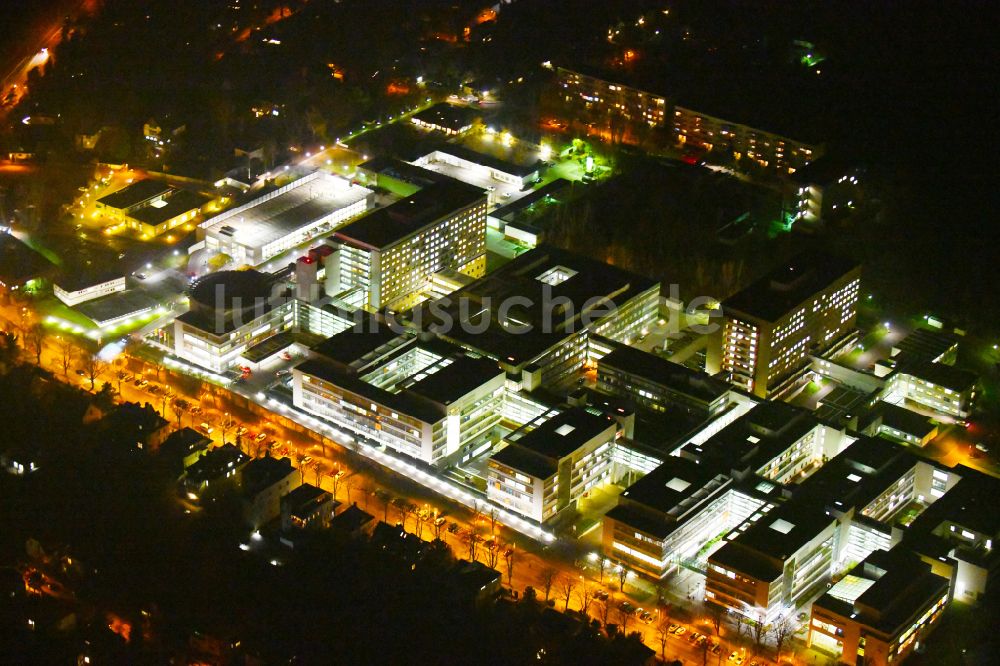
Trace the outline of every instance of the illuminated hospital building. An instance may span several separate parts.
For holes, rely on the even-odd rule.
[[[722,318],[715,344],[710,343],[705,367],[711,375],[721,371],[734,386],[761,397],[781,396],[798,385],[810,366],[810,356],[844,344],[854,333],[860,282],[860,266],[852,262],[827,255],[809,253],[800,255],[721,303]]]

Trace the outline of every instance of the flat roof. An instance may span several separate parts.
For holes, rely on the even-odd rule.
[[[903,407],[882,401],[879,401],[873,409],[873,416],[880,417],[883,425],[922,438],[934,430],[937,426],[926,416]]]
[[[381,356],[412,342],[416,339],[394,330],[387,324],[379,321],[369,316],[361,326],[352,326],[312,347],[312,352],[346,367],[350,366],[355,371],[359,371]]]
[[[532,361],[551,348],[560,344],[580,326],[580,315],[597,304],[618,308],[640,294],[658,287],[658,282],[590,258],[551,246],[543,245],[524,253],[481,279],[431,304],[422,304],[421,321],[425,329],[434,329],[441,323],[436,314],[439,308],[444,310],[455,324],[440,333],[444,337],[478,350],[511,365],[518,365]],[[530,326],[530,330],[509,330],[499,323],[500,304],[514,305],[503,312],[509,319]],[[458,324],[464,321],[478,325],[484,317],[489,317],[490,325],[483,332]],[[573,315],[572,319],[551,310],[553,303],[571,303],[564,312]],[[469,304],[463,313],[459,303]]]
[[[419,395],[406,391],[394,393],[371,384],[344,370],[322,361],[310,359],[299,364],[292,370],[312,376],[348,391],[364,397],[395,411],[417,419],[425,423],[433,424],[439,421],[447,415],[447,411],[443,406],[421,398]]]
[[[959,465],[949,471],[960,476],[959,482],[924,510],[909,526],[905,536],[919,538],[931,535],[943,522],[949,521],[984,534],[997,534],[1000,530],[1000,513],[996,509],[996,499],[1000,494],[1000,479],[988,475],[963,465]]]
[[[463,145],[448,143],[437,148],[436,152],[444,153],[460,159],[475,163],[501,172],[515,175],[523,178],[538,171],[541,166],[541,160],[524,163],[518,163],[489,154],[473,150]]]
[[[632,503],[640,504],[658,512],[662,512],[678,520],[695,506],[689,503],[692,497],[701,492],[708,486],[713,486],[713,492],[724,485],[728,485],[728,476],[721,475],[719,470],[711,468],[707,465],[700,465],[694,461],[676,456],[669,456],[660,466],[628,487],[620,496]],[[725,480],[718,484],[720,475]]]
[[[434,171],[388,156],[377,156],[359,165],[358,169],[386,176],[421,187],[426,187],[435,183],[456,180],[445,174]]]
[[[156,307],[160,304],[152,297],[141,291],[127,290],[96,299],[90,300],[76,305],[72,308],[89,319],[99,326],[107,322],[138,314]]]
[[[739,534],[725,546],[709,558],[713,561],[727,558],[731,561],[746,558],[752,568],[756,565],[755,558],[769,562],[768,571],[776,569],[780,574],[781,564],[834,523],[836,519],[828,515],[819,503],[792,500],[783,504],[763,515],[745,531]]]
[[[137,205],[161,195],[165,195],[174,190],[169,184],[150,179],[140,179],[112,193],[99,198],[96,202],[110,208],[125,209]]]
[[[225,212],[201,224],[208,234],[230,238],[244,246],[258,248],[280,239],[330,214],[363,200],[371,194],[370,190],[338,177],[316,172],[285,186],[284,191],[277,190],[257,197],[243,206]]]
[[[475,110],[467,107],[450,104],[446,102],[440,102],[413,115],[412,118],[421,122],[447,128],[453,131],[459,131],[471,125],[480,114]]]
[[[393,245],[446,217],[486,199],[486,193],[482,189],[451,179],[435,183],[386,207],[373,211],[336,231],[335,236],[338,240],[372,249],[382,249]]]
[[[535,452],[515,445],[509,445],[490,456],[490,460],[537,478],[546,479],[557,471],[557,463],[551,459]]]
[[[141,222],[155,226],[195,209],[199,209],[210,201],[210,198],[188,190],[178,190],[164,199],[166,205],[160,206],[147,206],[133,212],[129,216]]]
[[[499,219],[505,219],[517,215],[525,209],[548,196],[552,196],[573,184],[569,181],[562,178],[558,178],[518,199],[498,208],[491,213],[490,216]]]
[[[860,270],[860,266],[852,260],[817,251],[803,252],[752,283],[741,291],[723,301],[721,305],[724,313],[730,310],[769,322],[775,322],[794,308],[852,272]]]
[[[950,583],[948,579],[933,573],[931,566],[916,555],[900,547],[887,551],[875,550],[862,562],[854,566],[844,579],[814,603],[820,607],[892,636],[908,627],[919,614],[947,593]],[[846,590],[842,587],[846,580],[854,589]]]
[[[839,511],[847,511],[852,507],[860,511],[917,465],[919,460],[900,445],[880,437],[861,437],[802,482],[795,490],[795,501],[801,498],[809,498]]]
[[[922,328],[915,330],[900,341],[893,345],[893,352],[899,351],[899,355],[905,355],[910,358],[928,361],[934,361],[958,345],[960,340],[959,336],[952,332],[944,331],[938,331]]]
[[[123,273],[112,270],[92,270],[67,267],[54,282],[59,287],[68,292],[74,292],[105,283],[125,277]]]
[[[264,457],[252,459],[242,470],[242,484],[244,492],[251,497],[256,495],[282,480],[297,470],[293,467],[290,458],[284,457],[278,459],[266,454]]]
[[[529,432],[515,439],[508,437],[507,441],[513,445],[528,449],[540,455],[555,461],[569,455],[591,440],[616,427],[616,422],[609,416],[594,414],[582,407],[575,407],[560,413],[545,421]]]
[[[19,285],[31,279],[36,278],[55,267],[45,257],[11,234],[4,232],[0,232],[0,281],[9,286]]]
[[[417,394],[429,400],[444,405],[448,405],[477,389],[485,383],[505,374],[493,359],[479,357],[461,356],[454,359],[452,363],[411,384],[404,382],[401,386],[406,390]]]
[[[765,401],[757,404],[746,413],[700,444],[690,443],[681,448],[681,455],[698,461],[715,469],[739,469],[745,466],[755,470],[763,466],[787,449],[819,425],[818,421],[807,412],[785,403],[770,401]]]
[[[907,374],[935,385],[943,387],[958,392],[963,392],[972,388],[977,383],[977,375],[973,372],[953,367],[949,365],[927,361],[916,361],[905,365],[897,370],[901,373]]]
[[[665,359],[657,355],[628,346],[616,344],[616,348],[598,361],[598,372],[602,366],[620,370],[629,374],[643,378],[677,392],[710,403],[728,393],[731,388],[724,382],[713,378],[705,372],[691,369],[685,366]]]

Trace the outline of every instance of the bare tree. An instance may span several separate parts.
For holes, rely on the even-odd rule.
[[[670,635],[669,628],[671,624],[670,618],[664,615],[661,619],[657,627],[657,636],[661,649],[661,659],[666,662],[666,656],[665,652],[668,641]]]
[[[612,606],[609,600],[597,600],[597,615],[606,629],[609,622],[610,612]]]
[[[624,635],[627,631],[627,627],[633,616],[632,612],[628,611],[620,606],[618,608],[619,625],[621,631]]]
[[[706,613],[709,620],[715,631],[717,637],[721,637],[721,629],[726,611],[720,605],[710,603],[706,605]]]
[[[711,647],[709,640],[703,636],[699,643],[695,646],[698,653],[700,653],[702,660],[702,666],[707,666],[709,656]],[[721,659],[721,651],[720,653],[720,661]]]
[[[109,365],[95,354],[83,352],[80,357],[80,362],[86,378],[89,380],[90,386],[89,390],[94,392],[96,381],[104,372]]]
[[[331,480],[333,488],[333,494],[334,500],[337,500],[340,481],[342,473],[339,469],[330,475]]]
[[[570,576],[564,576],[560,578],[559,584],[560,590],[564,599],[564,612],[568,611],[568,607],[573,593],[576,588],[577,581]]]
[[[495,535],[498,522],[500,514],[498,509],[494,507],[491,507],[487,515],[487,517],[490,523],[490,531],[491,535]]]
[[[619,582],[620,592],[623,592],[626,581],[630,572],[628,568],[624,566],[619,566],[617,570],[618,578]]]
[[[776,655],[775,660],[780,663],[782,649],[789,642],[794,632],[795,627],[790,618],[786,616],[779,619],[773,624],[771,630],[773,634],[776,646]]]
[[[410,503],[404,498],[398,497],[393,500],[393,504],[397,511],[399,517],[398,519],[401,524],[405,532],[407,519],[409,515],[409,507]]]
[[[301,451],[295,451],[295,466],[299,468],[299,483],[306,483],[306,454]],[[222,443],[226,444],[226,426],[222,425]]]
[[[508,579],[508,585],[512,585],[512,577],[515,555],[515,546],[512,542],[504,552],[504,559],[505,561]]]
[[[583,582],[577,592],[577,596],[580,606],[580,611],[585,614],[589,614],[589,609],[595,599],[596,589],[584,582]]]
[[[24,337],[26,345],[34,352],[36,360],[36,365],[41,365],[42,353],[44,349],[44,344],[46,337],[46,330],[41,323],[35,323],[28,328]]]
[[[383,490],[376,490],[376,493],[383,502],[383,522],[388,523],[388,516],[389,508],[394,502],[392,495]]]
[[[609,561],[607,557],[602,554],[599,558],[598,562],[599,566],[599,582],[603,585],[603,578],[607,565]]]
[[[495,569],[499,560],[501,552],[501,543],[495,537],[486,543],[486,551],[487,565],[491,568]]]
[[[61,357],[59,357],[64,376],[68,376],[68,370],[71,364],[72,359],[76,350],[75,344],[70,339],[65,339],[60,336],[58,340],[57,348]]]
[[[545,601],[549,600],[551,589],[559,572],[553,567],[550,566],[543,569],[540,573],[542,579],[543,587],[545,594]]]
[[[351,494],[352,490],[357,489],[359,485],[360,481],[356,476],[350,474],[345,480],[345,489],[347,497],[348,504],[352,503],[351,502]]]
[[[481,538],[475,531],[474,527],[471,527],[463,533],[465,542],[468,547],[468,556],[470,562],[475,562],[479,543],[481,542]]]
[[[763,614],[758,614],[757,618],[751,622],[750,629],[754,647],[754,654],[760,654],[764,643],[770,631],[770,627],[766,622]]]
[[[324,465],[320,464],[316,464],[314,468],[314,482],[317,487],[321,487],[321,482],[327,471]]]

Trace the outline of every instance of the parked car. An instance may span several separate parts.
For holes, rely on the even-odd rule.
[[[198,427],[198,429],[207,435],[209,435],[215,430],[206,422],[202,422]]]
[[[673,623],[669,625],[668,629],[668,633],[671,634],[676,634],[681,627],[678,625]]]
[[[686,627],[682,626],[678,626],[674,633],[675,633],[676,636],[680,636],[686,633]]]
[[[257,435],[254,439],[259,442],[262,441],[267,438],[267,434],[263,432],[262,432]]]
[[[728,658],[728,661],[733,663],[738,666],[742,664],[744,660],[742,656],[737,652],[733,651]]]

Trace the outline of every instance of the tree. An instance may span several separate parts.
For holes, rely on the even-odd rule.
[[[495,537],[486,543],[486,549],[487,565],[491,568],[495,569],[499,559],[501,551],[501,544]]]
[[[57,347],[60,355],[60,361],[64,376],[68,376],[68,371],[76,348],[73,342],[69,339],[65,339],[60,336],[58,339]]]
[[[710,651],[711,646],[709,641],[704,637],[701,638],[700,643],[696,644],[696,649],[700,654],[702,658],[702,666],[707,666],[708,658]],[[720,660],[721,658],[721,652],[720,654]]]
[[[404,532],[406,528],[406,521],[409,514],[409,502],[404,498],[395,498],[392,503],[396,509],[399,516],[399,521],[401,524]]]
[[[609,600],[598,600],[596,609],[598,617],[606,628],[609,622],[609,620],[611,605]]]
[[[337,500],[340,481],[343,475],[342,471],[338,469],[337,471],[330,475],[331,480],[333,488],[333,496],[335,500]]]
[[[360,482],[359,478],[353,475],[351,475],[346,478],[345,483],[345,492],[346,490],[348,504],[352,503],[351,502],[351,492],[359,487]]]
[[[491,535],[496,535],[496,528],[500,514],[498,509],[494,507],[491,507],[487,515],[490,522],[490,531]]]
[[[669,616],[663,615],[657,627],[657,637],[661,647],[661,659],[666,662],[666,656],[665,651],[668,641],[670,635],[669,628],[671,624]]]
[[[388,522],[388,515],[389,507],[394,501],[392,495],[383,490],[375,490],[376,493],[383,502],[383,522]]]
[[[721,628],[726,612],[724,608],[716,604],[709,603],[706,607],[707,616],[715,631],[717,637],[721,637]]]
[[[607,565],[609,561],[606,556],[602,554],[598,559],[599,571],[599,582],[603,584],[603,578]]]
[[[628,568],[620,565],[617,569],[618,578],[619,582],[620,592],[624,592],[624,586],[627,580],[628,576],[630,572]]]
[[[776,647],[776,661],[780,663],[782,649],[790,640],[794,632],[795,627],[790,618],[786,616],[781,618],[774,623],[771,630],[774,636]]]
[[[628,624],[632,618],[632,612],[625,609],[620,606],[618,608],[619,627],[622,634],[626,634]]]
[[[482,538],[476,533],[474,528],[471,527],[463,533],[465,542],[468,547],[468,556],[470,563],[476,560],[478,545]]]
[[[554,568],[550,566],[543,569],[541,572],[542,581],[545,594],[545,601],[549,600],[551,589],[559,572]]]
[[[765,623],[765,618],[763,614],[758,614],[757,618],[751,622],[750,629],[754,647],[755,654],[760,654],[764,643],[770,631],[770,626]]]
[[[80,359],[82,369],[90,384],[90,391],[94,391],[96,381],[104,372],[109,365],[95,354],[83,352]]]
[[[114,405],[114,401],[116,396],[116,392],[109,382],[104,382],[100,389],[95,395],[94,402],[101,410],[106,411],[110,410]]]
[[[4,332],[0,334],[0,367],[5,371],[15,364],[20,354],[20,350],[17,344],[17,335],[11,332]]]
[[[36,365],[41,365],[42,354],[47,333],[45,327],[40,323],[34,323],[28,330],[26,337],[26,342],[34,353],[36,358]]]
[[[585,614],[589,614],[589,609],[595,599],[596,589],[584,582],[583,582],[577,592],[577,595],[580,606],[580,611]]]
[[[300,483],[305,483],[306,469],[304,465],[306,454],[298,449],[295,454],[296,465],[300,473]],[[223,427],[223,444],[225,441],[225,427]]]
[[[317,464],[314,468],[314,482],[317,487],[321,487],[322,477],[326,474],[326,470],[325,466],[321,464]]]
[[[515,555],[515,546],[512,542],[504,552],[504,559],[505,561],[508,579],[508,585],[512,585],[512,577]]]
[[[576,588],[576,580],[570,576],[563,576],[560,580],[559,584],[564,600],[564,612],[568,611],[568,607],[573,593]]]

